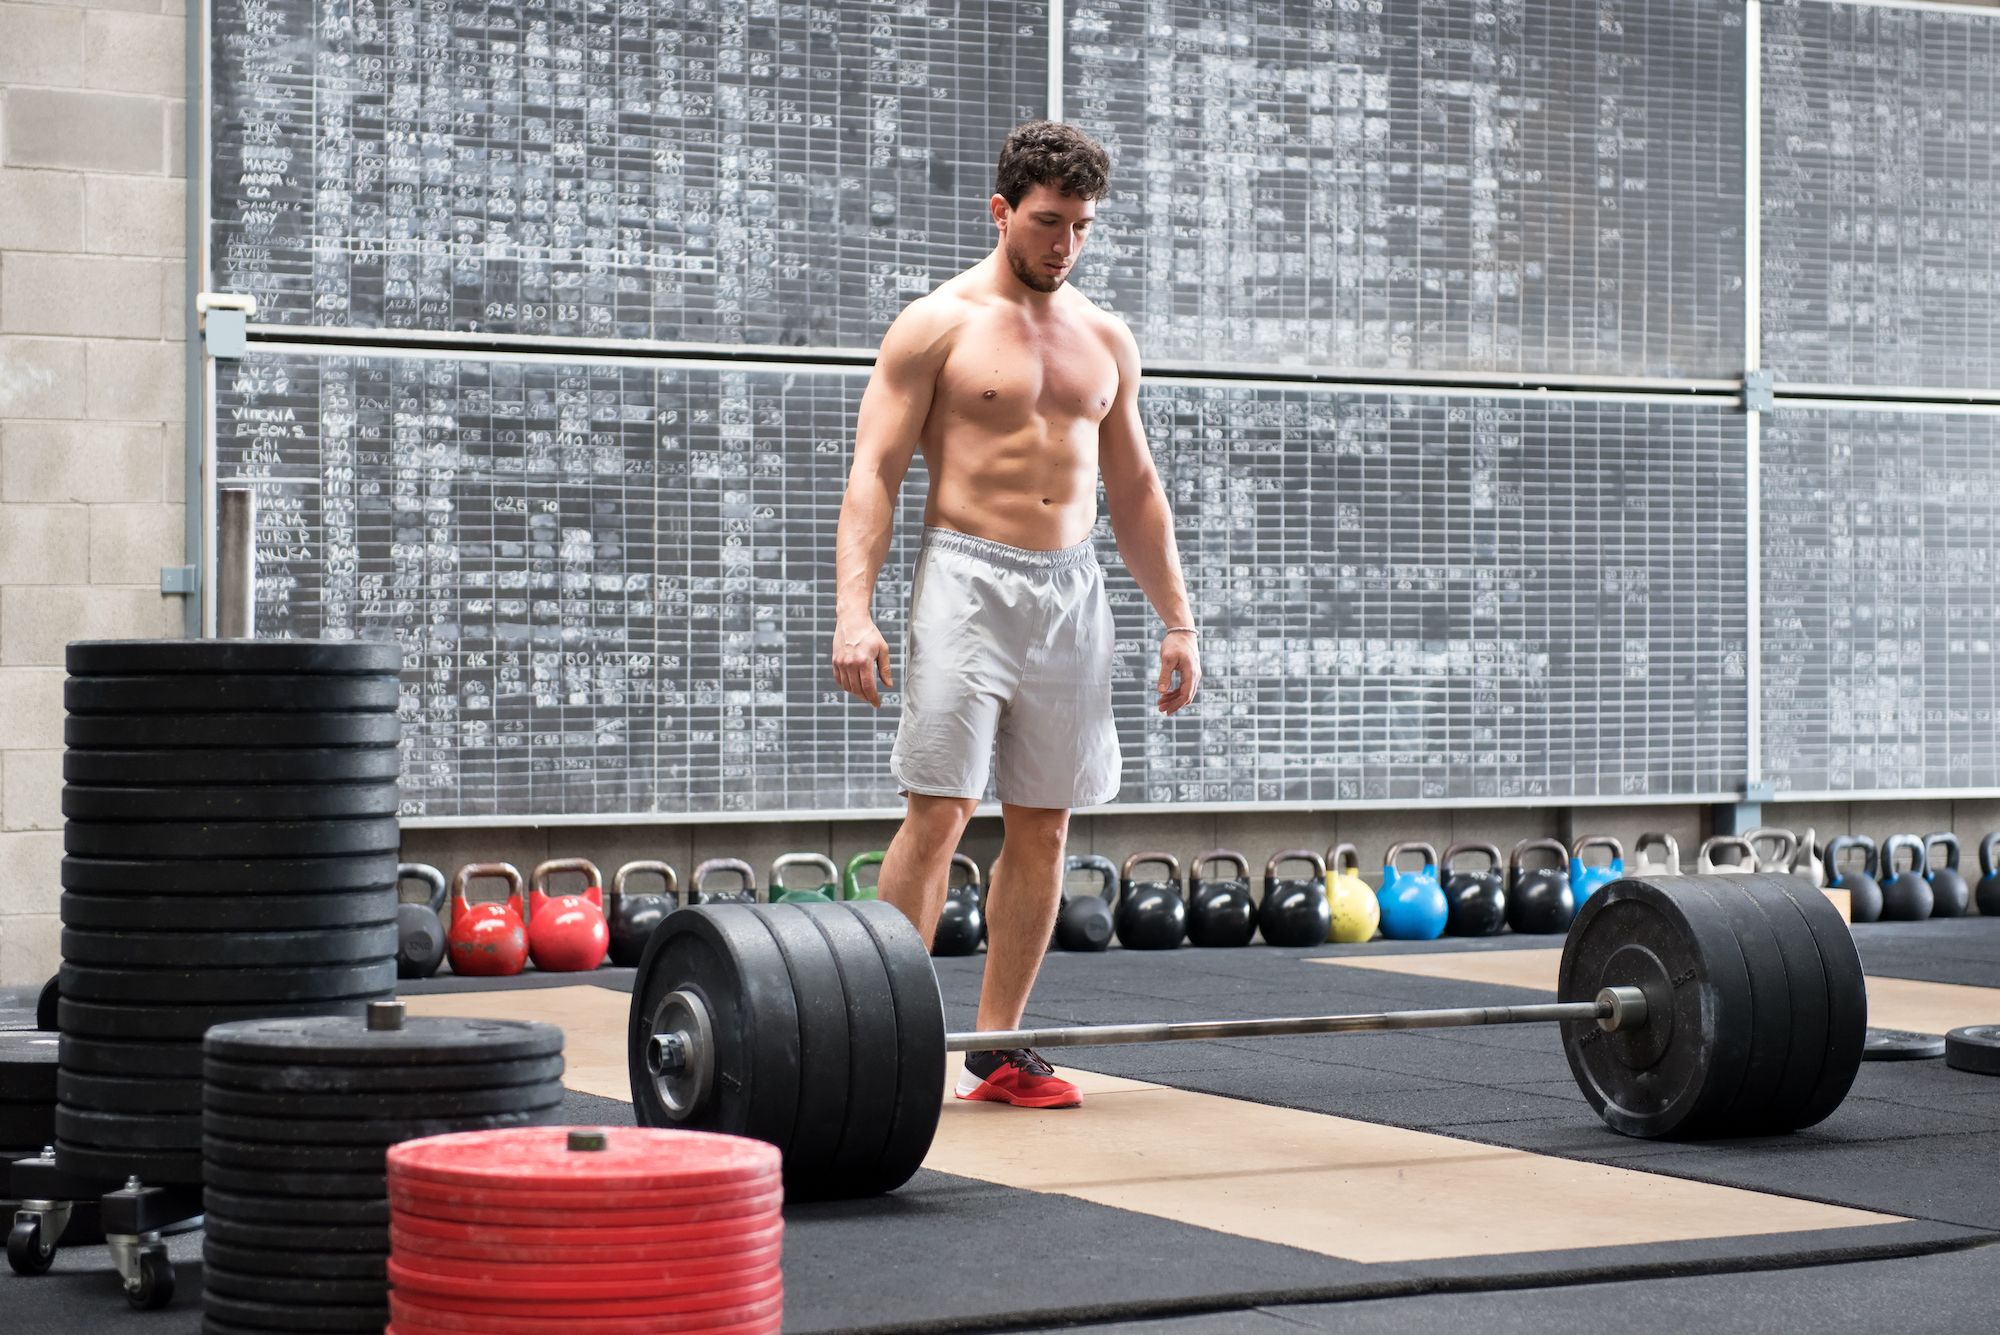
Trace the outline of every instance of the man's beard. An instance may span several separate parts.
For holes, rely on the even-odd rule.
[[[1051,293],[1059,289],[1066,280],[1066,274],[1052,276],[1039,270],[1039,266],[1024,263],[1010,250],[1004,250],[1005,254],[1012,272],[1025,285],[1038,292]]]

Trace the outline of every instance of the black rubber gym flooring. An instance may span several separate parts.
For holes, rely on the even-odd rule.
[[[1041,1329],[1083,1325],[1127,1335],[1279,1335],[1284,1331],[1970,1331],[2000,1328],[2000,1214],[2000,1079],[1950,1070],[1940,1061],[1867,1063],[1849,1100],[1822,1125],[1792,1136],[1699,1145],[1630,1141],[1603,1128],[1575,1088],[1552,1029],[1539,1026],[1082,1049],[1059,1055],[1064,1064],[1166,1086],[1526,1151],[1898,1215],[1909,1222],[1607,1247],[1603,1219],[1578,1216],[1570,1248],[1369,1264],[1276,1243],[1057,1194],[925,1170],[893,1197],[788,1209],[786,1330],[796,1332]],[[1531,989],[1303,963],[1312,957],[1548,948],[1551,938],[1314,949],[1049,957],[1028,1022],[1089,1023],[1546,1000]],[[0,1277],[7,1331],[137,1331],[189,1335],[199,1329],[199,1235],[173,1239],[181,1290],[171,1311],[134,1314],[123,1304],[102,1248],[66,1248],[47,1277]],[[1855,934],[1870,975],[2000,988],[2000,919],[1859,927]],[[981,960],[938,961],[951,1025],[968,1025]],[[629,1104],[572,1093],[566,1113],[578,1122],[630,1123]],[[606,970],[590,978],[523,978],[500,986],[630,985],[630,973]],[[493,990],[489,981],[439,979],[411,991]],[[989,1110],[996,1135],[1010,1119],[1066,1115]],[[1632,1211],[1646,1211],[1642,1177],[1632,1179]]]

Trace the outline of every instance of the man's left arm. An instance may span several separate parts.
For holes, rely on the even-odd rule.
[[[1201,677],[1200,659],[1169,506],[1145,437],[1138,405],[1140,363],[1136,342],[1122,321],[1113,320],[1120,383],[1114,405],[1100,428],[1099,461],[1112,529],[1122,559],[1167,628],[1161,638],[1158,710],[1173,715],[1194,699]]]

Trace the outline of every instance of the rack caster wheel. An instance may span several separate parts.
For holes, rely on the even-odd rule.
[[[129,1305],[137,1310],[155,1310],[166,1306],[171,1300],[175,1287],[175,1270],[164,1248],[144,1250],[138,1254],[134,1273],[124,1284]]]
[[[56,1249],[55,1240],[45,1238],[40,1217],[22,1215],[16,1217],[8,1237],[7,1252],[9,1265],[17,1275],[34,1276],[46,1273],[51,1267]]]

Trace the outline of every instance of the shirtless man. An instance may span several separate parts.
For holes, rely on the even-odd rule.
[[[1167,502],[1144,437],[1137,401],[1141,361],[1127,326],[1066,285],[1106,189],[1109,158],[1095,141],[1068,125],[1033,121],[1009,133],[989,206],[999,237],[990,256],[909,305],[886,333],[857,417],[855,457],[839,520],[834,671],[841,688],[879,708],[881,687],[895,687],[890,652],[872,617],[872,592],[889,548],[896,499],[915,448],[922,447],[929,475],[923,548],[913,576],[901,720],[892,766],[908,809],[879,873],[879,892],[932,941],[943,906],[950,859],[992,771],[1005,822],[1004,849],[988,875],[988,945],[976,1029],[1018,1029],[1059,909],[1069,809],[1108,802],[1118,790],[1121,759],[1111,711],[1112,619],[1091,542],[1100,472],[1119,553],[1163,621],[1156,708],[1171,715],[1194,699],[1201,675],[1195,635]],[[1038,1108],[1076,1106],[1080,1095],[1032,1050],[968,1053],[957,1096]]]

